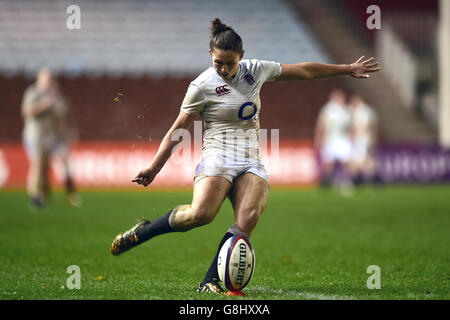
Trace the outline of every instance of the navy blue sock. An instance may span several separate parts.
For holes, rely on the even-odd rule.
[[[214,279],[218,279],[219,281],[219,277],[217,267],[218,255],[219,257],[220,250],[225,242],[230,238],[234,235],[233,234],[229,232],[227,232],[222,239],[220,243],[216,254],[204,278],[201,284],[202,285],[212,281]]]
[[[137,236],[140,242],[146,241],[156,236],[167,233],[174,232],[176,231],[170,226],[169,221],[170,216],[173,210],[170,210],[168,213],[152,222],[143,226],[137,233]]]

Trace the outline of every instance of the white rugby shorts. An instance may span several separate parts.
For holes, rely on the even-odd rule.
[[[350,140],[346,139],[335,139],[327,143],[323,147],[321,151],[321,155],[322,159],[325,163],[330,163],[336,161],[346,162],[350,160],[351,152],[351,145]]]
[[[23,137],[23,142],[26,153],[29,159],[36,159],[40,156],[44,154],[49,154],[64,155],[68,153],[69,149],[68,143],[64,140],[57,137],[53,135],[49,135],[44,137],[37,137],[36,135],[26,134]]]
[[[223,177],[233,184],[234,180],[244,173],[252,173],[263,179],[268,183],[269,183],[268,175],[264,165],[262,162],[257,160],[241,162],[234,161],[222,155],[208,155],[210,156],[201,159],[196,168],[194,182],[195,183],[205,177],[214,176],[218,176]]]
[[[366,159],[369,154],[369,147],[368,143],[362,142],[356,142],[352,144],[351,155],[351,160],[358,162],[362,162]]]

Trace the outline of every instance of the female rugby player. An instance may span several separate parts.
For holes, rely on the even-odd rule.
[[[126,232],[117,236],[112,243],[110,250],[113,255],[118,255],[129,249],[158,235],[173,232],[181,232],[208,224],[214,219],[226,197],[230,199],[234,212],[234,223],[228,230],[219,244],[219,249],[197,290],[204,292],[225,293],[219,284],[217,269],[217,257],[222,244],[229,238],[238,234],[250,238],[259,218],[266,206],[269,193],[268,176],[259,155],[259,114],[261,105],[259,95],[262,85],[267,81],[283,81],[317,79],[340,75],[350,75],[356,78],[369,78],[368,72],[377,72],[380,68],[373,58],[363,61],[364,56],[351,64],[334,65],[309,62],[294,64],[285,64],[269,61],[243,59],[244,53],[242,40],[234,30],[216,18],[212,20],[211,26],[210,53],[213,65],[190,83],[177,118],[163,139],[155,156],[148,168],[140,172],[132,181],[146,187],[152,182],[169,158],[172,151],[180,141],[171,141],[173,131],[181,128],[188,129],[192,124],[196,115],[200,114],[204,120],[205,132],[201,159],[196,169],[194,181],[192,203],[178,206],[153,222],[143,220]]]

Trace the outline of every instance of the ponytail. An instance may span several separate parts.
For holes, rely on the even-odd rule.
[[[210,27],[211,32],[210,49],[212,50],[216,48],[224,50],[230,50],[239,53],[243,53],[243,47],[242,40],[240,37],[230,26],[223,24],[219,18],[216,18],[211,21],[211,29]]]

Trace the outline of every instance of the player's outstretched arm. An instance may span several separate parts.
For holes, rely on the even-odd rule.
[[[351,64],[328,64],[311,62],[307,62],[295,64],[282,64],[282,72],[280,76],[277,80],[279,81],[319,79],[341,75],[350,75],[359,79],[369,78],[369,73],[378,71],[380,68],[379,63],[375,61],[373,57],[364,61],[364,55],[358,59],[358,60]]]
[[[170,157],[175,146],[183,140],[173,141],[171,139],[172,135],[175,130],[180,129],[189,129],[191,126],[195,118],[195,115],[189,115],[180,110],[179,115],[163,139],[153,160],[149,168],[143,170],[136,176],[131,180],[146,187],[151,183]]]

